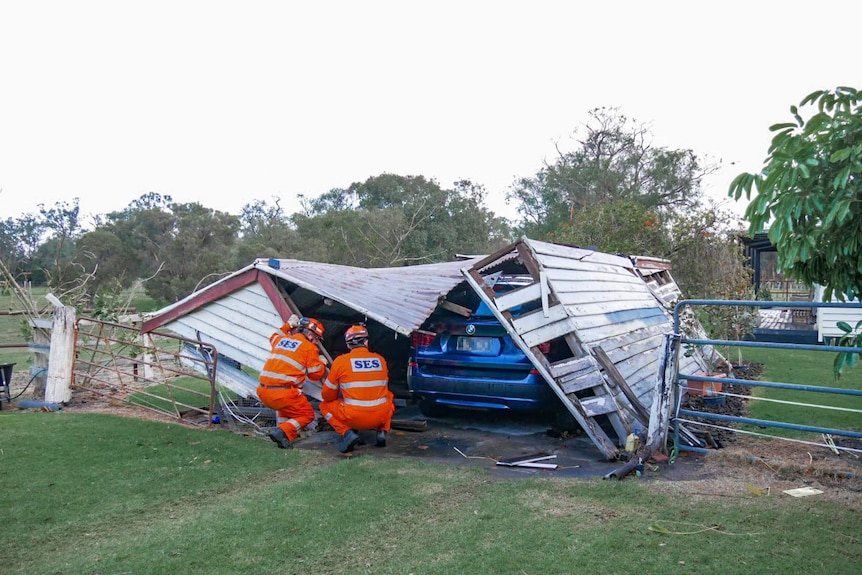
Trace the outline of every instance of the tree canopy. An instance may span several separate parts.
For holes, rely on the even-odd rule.
[[[305,214],[297,214],[292,218],[297,230],[303,238],[315,238],[319,249],[328,255],[326,261],[363,267],[383,267],[449,261],[458,253],[486,253],[507,244],[511,239],[508,224],[484,207],[485,189],[467,180],[457,181],[452,188],[444,189],[435,181],[419,176],[404,176],[392,174],[382,174],[354,184],[345,189],[334,189],[318,198],[304,201]]]
[[[774,124],[768,129],[774,133],[763,168],[758,173],[741,173],[730,184],[729,194],[738,201],[744,196],[749,202],[745,213],[752,234],[768,229],[769,240],[777,247],[779,268],[787,275],[807,283],[824,285],[827,300],[834,294],[838,299],[862,297],[862,110],[860,106],[861,92],[851,87],[839,87],[833,90],[818,90],[804,97],[799,105],[790,107],[791,121]],[[802,113],[810,113],[805,120]]]
[[[622,202],[617,211],[635,205],[657,214],[698,207],[702,197],[701,181],[704,176],[715,169],[689,150],[681,149],[676,150],[653,146],[651,132],[647,127],[621,114],[614,108],[599,108],[591,111],[589,120],[583,127],[583,136],[574,150],[566,152],[559,151],[554,163],[547,163],[534,176],[518,180],[509,193],[509,199],[514,200],[523,219],[522,226],[524,233],[532,237],[546,237],[572,221],[577,213],[594,206]]]
[[[118,291],[146,278],[146,292],[161,303],[170,303],[259,258],[280,257],[367,267],[387,267],[453,260],[457,254],[488,254],[513,241],[516,235],[509,222],[486,207],[486,189],[466,179],[445,187],[423,176],[384,173],[310,198],[299,195],[302,210],[290,214],[279,203],[254,200],[244,206],[239,217],[215,211],[196,203],[182,204],[156,193],[145,194],[120,211],[96,217],[95,228],[81,235],[76,205],[61,203],[38,214],[0,222],[0,244],[7,267],[52,280],[61,278],[54,270],[73,270],[86,279],[87,297],[92,301],[108,290]],[[690,151],[653,146],[649,129],[607,107],[592,111],[576,150],[560,153],[555,162],[543,165],[534,176],[516,181],[509,193],[522,217],[518,235],[594,248],[606,252],[671,258],[676,278],[688,293],[706,296],[715,284],[707,269],[685,258],[733,257],[734,246],[726,241],[713,208],[702,207],[701,179],[714,168]]]

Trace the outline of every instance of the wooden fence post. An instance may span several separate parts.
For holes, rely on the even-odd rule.
[[[61,305],[54,307],[54,313],[51,337],[51,344],[48,365],[48,374],[44,400],[49,403],[65,403],[71,400],[71,386],[72,368],[74,357],[74,335],[76,316],[74,308]]]

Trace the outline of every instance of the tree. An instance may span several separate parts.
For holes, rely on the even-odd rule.
[[[296,249],[301,243],[298,232],[291,225],[289,216],[285,213],[277,198],[272,206],[260,199],[244,206],[239,217],[240,229],[240,236],[236,245],[234,257],[235,267],[242,267],[251,263],[255,258],[278,258],[288,256],[296,258]]]
[[[91,276],[87,291],[87,297],[90,303],[101,293],[108,289],[113,291],[114,285],[122,288],[129,287],[136,277],[137,268],[128,264],[134,259],[134,255],[128,245],[109,227],[103,226],[82,235],[77,242],[76,262],[80,265],[83,272]]]
[[[174,204],[169,205],[175,219],[170,238],[162,253],[163,269],[148,281],[146,288],[149,295],[162,301],[174,302],[234,271],[233,263],[229,256],[232,250],[239,227],[239,219],[235,216],[205,207],[198,203]]]
[[[32,214],[25,214],[17,218],[8,218],[4,221],[0,221],[0,259],[12,275],[19,280],[28,279],[34,279],[33,258],[41,242],[45,232],[45,228],[39,218]],[[45,274],[40,272],[42,277]]]
[[[523,220],[523,232],[533,237],[544,238],[574,218],[575,214],[597,204],[607,204],[619,201],[637,204],[650,211],[661,213],[691,209],[699,205],[702,196],[701,179],[716,168],[712,165],[706,165],[690,150],[674,150],[652,146],[649,129],[622,115],[614,108],[599,108],[591,111],[589,120],[584,127],[585,133],[575,150],[568,152],[559,151],[555,163],[545,165],[534,177],[520,179],[509,192],[508,197],[515,200]]]
[[[304,213],[294,215],[292,220],[300,237],[315,244],[316,260],[365,267],[382,267],[446,261],[450,260],[458,253],[486,253],[504,245],[511,240],[508,224],[483,206],[485,195],[484,188],[467,180],[459,181],[450,189],[443,189],[435,181],[419,176],[403,176],[392,174],[381,174],[345,188],[336,188],[313,200],[303,199]],[[298,253],[306,251],[300,245]]]
[[[672,250],[669,228],[666,224],[667,216],[630,200],[617,200],[617,201],[589,204],[572,211],[570,219],[549,235],[549,239],[567,244],[594,248],[600,251],[630,255],[649,255],[659,257],[668,257]]]
[[[49,209],[43,204],[39,204],[38,233],[41,239],[47,231],[48,239],[40,243],[31,258],[31,268],[33,272],[33,281],[41,283],[42,278],[58,297],[69,294],[67,298],[78,299],[80,290],[77,279],[81,274],[80,266],[75,263],[76,241],[82,232],[79,217],[79,200],[75,197],[71,203],[63,201],[57,202]],[[74,296],[70,292],[76,292]]]
[[[96,219],[96,228],[82,236],[77,241],[78,248],[75,260],[83,273],[89,275],[87,295],[91,303],[104,290],[115,291],[115,286],[127,288],[140,278],[148,278],[158,273],[162,266],[165,251],[173,239],[175,217],[170,208],[172,198],[151,192],[131,202],[124,210],[110,213]]]
[[[774,134],[763,169],[758,173],[741,173],[730,184],[729,195],[738,200],[744,195],[750,201],[745,212],[751,234],[762,231],[768,223],[768,237],[777,250],[779,268],[788,276],[807,283],[824,285],[826,301],[834,295],[841,300],[862,296],[862,166],[862,93],[853,88],[841,87],[832,90],[818,90],[803,98],[799,105],[789,107],[793,121],[774,124],[769,129]],[[801,114],[805,107],[812,114],[806,121]],[[756,190],[756,196],[751,200],[751,191]]]
[[[839,87],[833,90],[818,90],[804,97],[798,106],[789,107],[793,121],[774,124],[769,128],[774,134],[764,166],[758,174],[742,173],[730,184],[729,195],[738,200],[744,195],[750,201],[745,214],[750,224],[750,233],[761,231],[769,223],[768,237],[777,250],[779,267],[786,275],[810,284],[824,285],[824,301],[829,301],[833,295],[842,301],[862,297],[862,106],[862,92],[850,87]],[[854,328],[844,321],[837,325],[846,334],[838,341],[841,346],[855,347],[862,345],[862,321]],[[838,378],[845,366],[854,367],[861,354],[843,353],[836,356],[833,366],[834,376]],[[812,114],[807,120],[803,119],[801,107]],[[751,200],[752,189],[757,192]]]

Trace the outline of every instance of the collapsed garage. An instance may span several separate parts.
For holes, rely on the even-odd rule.
[[[632,258],[524,238],[494,254],[461,258],[457,261],[392,268],[361,268],[288,259],[261,259],[167,307],[147,315],[141,329],[145,333],[165,328],[183,337],[211,344],[219,352],[217,381],[243,398],[256,399],[257,380],[247,372],[259,371],[270,352],[268,337],[292,315],[318,318],[326,329],[320,352],[331,359],[347,350],[342,337],[349,325],[361,322],[367,325],[371,349],[383,355],[389,364],[391,389],[402,404],[432,397],[454,408],[462,407],[450,392],[459,384],[458,372],[451,372],[449,395],[411,389],[410,377],[424,348],[449,329],[453,347],[462,345],[453,325],[483,329],[474,315],[480,307],[493,315],[498,328],[531,364],[530,370],[561,409],[570,416],[608,460],[616,458],[632,430],[648,428],[660,374],[665,336],[673,331],[672,304],[680,295],[666,262],[652,258]],[[701,350],[680,358],[680,368],[690,373],[707,371]],[[320,400],[320,386],[308,381],[304,391],[310,398]],[[513,406],[488,404],[485,408],[506,411]],[[482,353],[484,342],[464,340]]]

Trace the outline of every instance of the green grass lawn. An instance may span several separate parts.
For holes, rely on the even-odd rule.
[[[435,464],[414,459],[361,456],[345,459],[335,454],[298,449],[276,450],[270,441],[219,430],[206,430],[102,414],[19,412],[0,412],[0,523],[3,527],[2,573],[13,574],[95,573],[318,574],[559,574],[609,572],[651,574],[858,573],[862,564],[861,510],[822,498],[797,499],[784,496],[723,498],[671,496],[649,481],[612,481],[538,477],[500,481],[482,467]]]
[[[749,414],[752,418],[845,430],[862,430],[862,397],[791,390],[753,387],[753,396],[797,404],[810,404],[837,407],[844,410],[829,410],[792,404],[763,401],[749,401]],[[812,386],[862,390],[862,366],[846,369],[838,381],[833,378],[832,364],[835,354],[830,352],[808,351],[756,348],[744,348],[744,360],[764,364],[764,370],[760,380],[767,381],[800,384]],[[773,435],[803,437],[811,434],[799,431],[770,428],[768,433]]]
[[[23,315],[0,315],[0,343],[7,344],[25,344],[29,342],[26,332],[27,317]],[[27,371],[34,363],[34,356],[25,346],[15,348],[0,348],[0,364],[15,363],[14,372]],[[0,294],[0,310],[7,311],[21,311],[23,307],[16,297],[8,290],[2,290]],[[37,306],[50,306],[43,296],[49,291],[45,288],[37,288],[31,289],[31,296]]]
[[[167,384],[158,384],[146,388],[146,394],[140,393],[131,393],[128,398],[129,404],[135,404],[170,413],[174,413],[174,402],[178,407],[179,411],[184,411],[190,407],[202,409],[209,409],[209,396],[211,392],[209,381],[198,377],[182,376],[173,379]],[[222,394],[224,398],[231,400],[237,400],[237,394],[227,389],[223,389]]]

